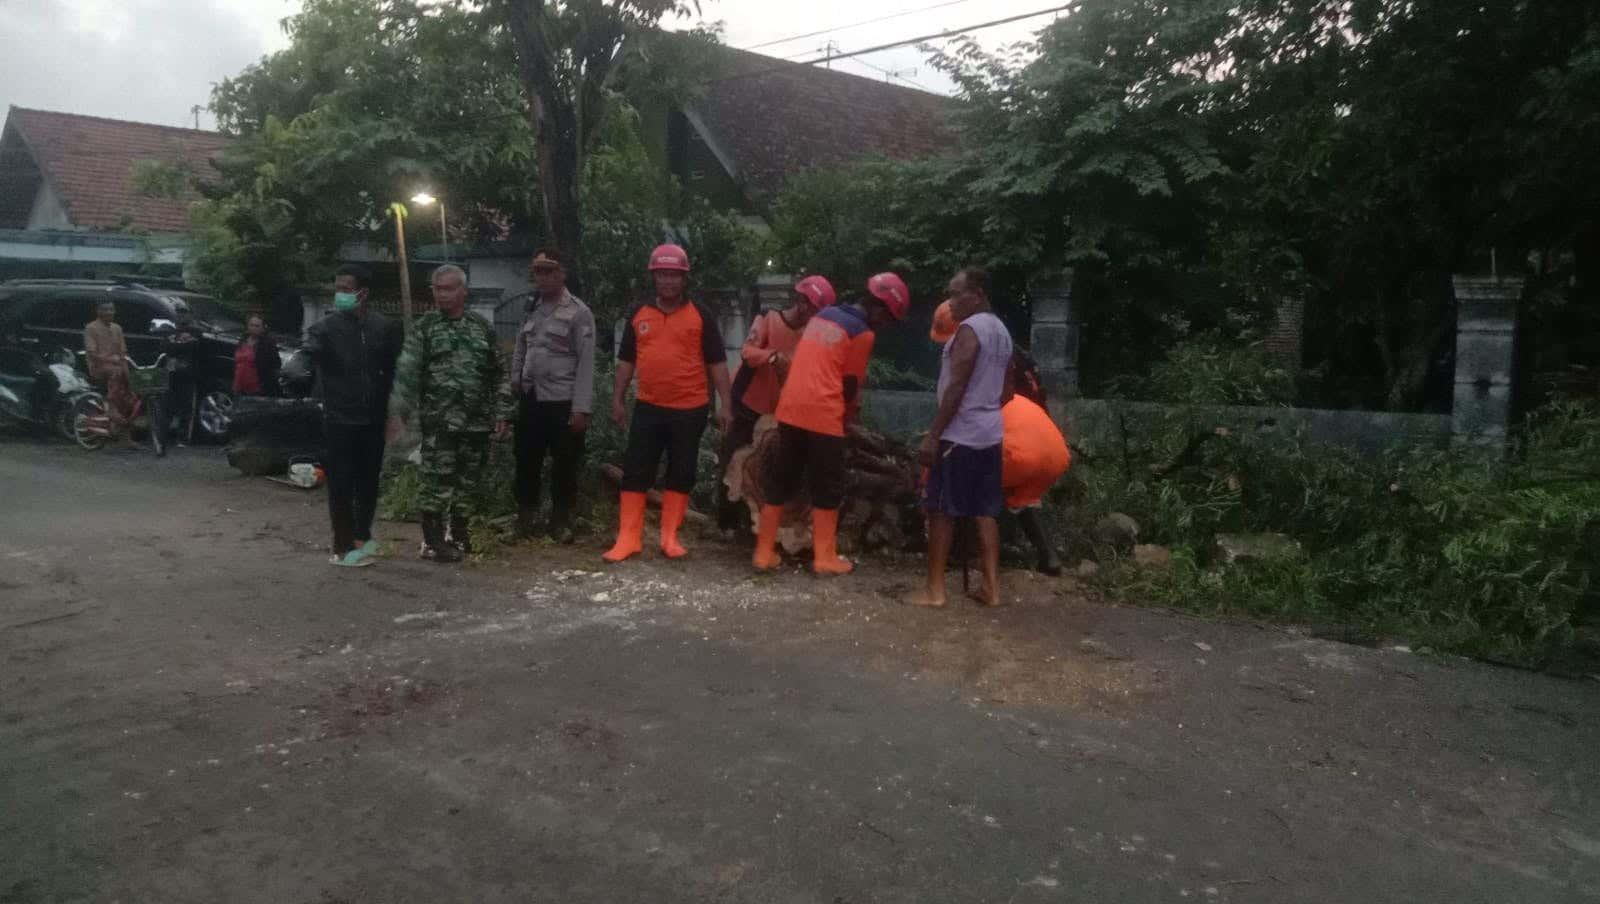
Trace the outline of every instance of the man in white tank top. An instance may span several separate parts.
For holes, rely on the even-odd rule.
[[[984,606],[1002,605],[998,584],[999,556],[998,516],[1003,506],[1002,471],[1003,424],[1001,414],[1007,373],[1013,350],[1008,330],[990,309],[990,275],[980,267],[968,267],[956,274],[949,284],[951,311],[960,327],[945,347],[939,382],[939,408],[918,455],[929,472],[922,502],[928,518],[929,564],[927,586],[905,599],[909,604],[942,607],[946,602],[945,571],[956,518],[972,518],[977,527],[984,582],[973,598]]]

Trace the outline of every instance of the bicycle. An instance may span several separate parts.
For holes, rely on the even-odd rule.
[[[163,355],[153,364],[142,368],[129,359],[129,386],[133,401],[125,428],[131,437],[134,430],[142,429],[148,434],[153,451],[159,457],[166,455],[167,445],[164,400],[170,380],[170,368],[167,356]],[[119,434],[112,422],[105,397],[98,393],[79,399],[72,411],[73,437],[82,448],[92,451],[102,448]]]

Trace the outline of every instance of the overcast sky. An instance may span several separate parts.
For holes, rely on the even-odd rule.
[[[175,125],[193,125],[192,107],[207,104],[211,85],[287,43],[278,21],[298,9],[299,0],[0,0],[0,112],[12,105]],[[759,52],[781,57],[815,58],[830,39],[844,52],[1060,5],[1048,0],[884,0],[704,0],[703,20],[725,22],[727,43],[740,48],[902,13],[910,14],[760,48]],[[951,84],[929,67],[911,47],[833,63],[839,69],[883,80],[883,70],[904,72],[897,80],[948,94]],[[991,48],[1024,38],[1051,20],[1047,16],[973,33]],[[200,123],[210,128],[211,116],[202,111]]]

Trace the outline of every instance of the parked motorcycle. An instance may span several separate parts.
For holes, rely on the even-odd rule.
[[[103,399],[88,380],[75,366],[74,355],[64,347],[41,351],[34,347],[18,345],[0,346],[0,421],[52,434],[71,441],[76,439],[75,425],[80,414],[103,407]]]

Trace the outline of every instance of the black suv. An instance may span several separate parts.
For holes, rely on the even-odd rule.
[[[233,357],[244,327],[228,309],[211,298],[177,288],[152,287],[144,282],[113,280],[12,280],[0,284],[0,337],[27,344],[64,347],[81,356],[84,326],[96,317],[96,305],[109,299],[116,307],[116,322],[122,327],[130,356],[138,365],[152,365],[179,323],[190,318],[201,331],[200,346],[194,358],[196,389],[196,432],[217,440],[226,434],[232,410]]]

